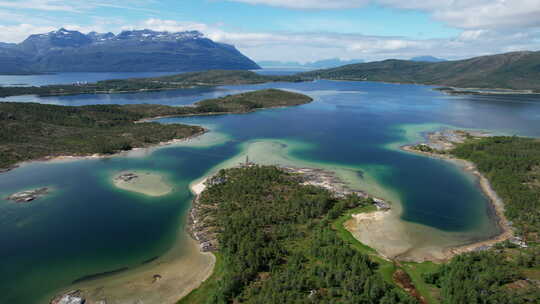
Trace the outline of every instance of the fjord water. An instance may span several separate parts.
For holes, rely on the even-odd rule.
[[[489,237],[499,232],[487,200],[478,188],[474,179],[450,163],[399,151],[399,145],[420,140],[419,133],[444,127],[484,129],[499,133],[540,136],[540,97],[532,95],[476,96],[446,96],[426,86],[352,82],[317,81],[306,83],[279,83],[198,90],[119,95],[71,96],[43,98],[31,97],[33,101],[70,105],[91,104],[98,100],[117,103],[161,103],[175,105],[188,104],[202,98],[270,87],[297,91],[311,96],[315,99],[313,103],[297,107],[258,111],[250,114],[187,118],[161,119],[163,123],[179,122],[206,125],[212,132],[193,142],[151,150],[144,154],[67,162],[33,163],[0,175],[0,198],[21,190],[44,186],[54,189],[49,197],[27,204],[16,204],[0,199],[0,303],[41,303],[57,290],[68,288],[72,282],[85,276],[129,268],[135,269],[151,259],[162,255],[178,241],[178,229],[184,225],[184,217],[192,198],[188,186],[191,182],[247,153],[258,162],[269,163],[275,162],[319,166],[348,172],[352,182],[388,199],[402,208],[401,221],[424,227],[431,234],[414,236],[424,242],[434,242],[439,246],[451,246]],[[125,170],[149,170],[164,174],[176,189],[167,196],[152,198],[115,189],[109,181],[113,174]]]

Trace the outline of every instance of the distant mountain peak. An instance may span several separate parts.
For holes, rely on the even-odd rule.
[[[72,31],[68,31],[68,30],[64,28],[61,28],[55,32],[58,34],[68,34]]]
[[[21,64],[0,65],[0,69],[10,73],[22,71],[49,72],[78,71],[76,72],[119,71],[189,71],[211,69],[256,69],[260,68],[257,64],[245,56],[231,45],[215,42],[207,38],[199,31],[170,32],[145,29],[124,31],[119,34],[91,32],[87,34],[63,28],[48,33],[31,35],[21,43],[12,45],[0,44],[0,62],[16,62],[13,58],[20,59]]]
[[[445,59],[439,58],[429,55],[426,55],[422,56],[417,56],[410,59],[411,61],[422,62],[439,62],[448,61]]]

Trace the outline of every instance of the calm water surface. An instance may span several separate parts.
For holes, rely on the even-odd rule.
[[[472,179],[449,163],[401,152],[395,149],[399,144],[419,140],[418,132],[444,127],[485,129],[500,133],[540,137],[540,97],[531,95],[505,96],[446,96],[426,86],[347,82],[318,81],[307,83],[281,83],[134,94],[69,96],[61,97],[17,97],[10,100],[25,100],[66,105],[76,105],[100,103],[153,103],[173,105],[186,105],[201,99],[263,88],[279,88],[297,91],[315,97],[314,103],[292,108],[266,110],[248,114],[160,120],[164,123],[179,122],[207,125],[223,138],[212,145],[188,145],[165,147],[139,157],[119,157],[59,163],[32,163],[0,176],[0,198],[21,190],[44,186],[54,189],[50,196],[29,204],[16,204],[0,199],[0,303],[37,303],[55,291],[84,276],[128,267],[132,268],[167,251],[172,245],[192,197],[188,189],[189,183],[245,150],[248,143],[278,141],[289,148],[290,158],[316,164],[351,168],[360,179],[370,177],[403,206],[402,219],[441,231],[462,234],[464,240],[491,236],[498,231],[490,219],[487,201]],[[151,198],[115,189],[108,180],[116,171],[142,169],[164,173],[177,187],[169,196]]]

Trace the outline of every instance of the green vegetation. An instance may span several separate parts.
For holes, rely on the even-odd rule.
[[[339,200],[326,190],[318,187],[301,185],[299,177],[270,166],[255,166],[248,168],[238,168],[223,170],[211,180],[211,185],[200,196],[198,205],[206,225],[218,233],[220,266],[218,274],[203,284],[204,294],[198,289],[179,303],[376,303],[415,303],[416,300],[407,295],[400,289],[385,281],[379,273],[379,264],[372,261],[370,257],[350,246],[337,235],[331,225],[348,210],[366,206],[371,202],[353,195]]]
[[[310,102],[312,99],[305,95],[272,89],[252,92],[202,101],[191,107],[174,107],[159,105],[97,105],[78,107],[49,105],[32,103],[16,103],[6,102],[0,103],[0,168],[7,168],[19,162],[48,156],[69,155],[83,156],[97,153],[109,154],[138,147],[143,147],[171,140],[185,138],[203,132],[203,128],[178,124],[138,123],[141,119],[164,116],[201,115],[230,112],[231,113],[243,113],[262,108],[297,105]]]
[[[424,274],[436,272],[441,266],[441,265],[428,261],[420,263],[412,262],[406,262],[400,263],[402,268],[411,278],[414,284],[420,295],[424,297],[427,302],[431,304],[436,304],[440,303],[440,289],[433,284],[424,280]]]
[[[274,89],[268,89],[234,95],[213,99],[201,101],[196,103],[197,108],[202,112],[230,112],[237,113],[253,111],[254,110],[264,108],[291,106],[304,104],[312,101],[312,99],[306,95],[285,91]]]
[[[540,143],[539,139],[512,137],[485,137],[479,138],[469,137],[465,143],[459,144],[450,153],[459,158],[470,160],[476,164],[478,168],[490,181],[494,189],[505,202],[505,214],[513,223],[519,235],[529,242],[529,248],[522,248],[508,241],[497,244],[492,250],[463,254],[455,257],[448,263],[435,270],[425,270],[423,276],[427,284],[434,284],[440,288],[440,296],[442,304],[465,303],[483,303],[487,304],[506,303],[537,303],[540,298],[540,286],[538,282],[540,275],[540,249],[538,242],[540,215]]]
[[[527,281],[521,270],[522,264],[507,253],[490,251],[469,253],[457,256],[449,263],[440,267],[439,271],[425,274],[424,277],[427,282],[434,284],[441,288],[442,304],[467,303],[483,303],[487,304],[504,303],[512,304],[535,303],[540,299],[540,288],[533,282]],[[537,257],[540,252],[536,250],[523,250],[520,254],[522,261],[529,260],[531,267],[538,267],[540,263]]]
[[[465,88],[499,88],[521,90],[535,90],[540,93],[540,82],[536,81],[540,78],[540,52],[516,52],[504,54],[478,57],[465,60],[441,62],[420,62],[400,60],[388,60],[377,62],[354,64],[331,69],[321,70],[304,73],[299,75],[303,77],[318,77],[327,79],[369,81],[377,81],[407,83],[417,83],[450,86]]]
[[[272,167],[254,167],[247,169],[232,169],[221,171],[217,183],[204,191],[201,200],[207,224],[218,233],[220,245],[219,256],[225,266],[220,266],[218,275],[204,283],[202,287],[179,303],[306,303],[310,302],[331,303],[386,303],[388,292],[392,294],[390,301],[405,302],[416,301],[396,287],[396,275],[402,269],[408,276],[416,291],[428,303],[452,304],[457,303],[536,303],[540,296],[540,249],[538,242],[538,207],[540,183],[540,140],[512,137],[495,137],[481,138],[469,137],[465,143],[459,145],[449,153],[476,163],[480,171],[490,179],[494,188],[505,201],[508,216],[529,243],[529,248],[522,248],[508,241],[497,245],[491,250],[464,254],[454,257],[449,263],[440,265],[429,262],[420,263],[387,261],[378,256],[374,250],[358,242],[343,226],[353,213],[374,211],[369,201],[350,196],[342,200],[334,199],[326,190],[309,186],[300,186],[294,177]],[[376,286],[385,286],[387,292],[381,292],[379,298],[369,298],[368,282],[376,282]],[[358,275],[364,283],[357,284]],[[364,288],[349,289],[352,285]]]
[[[432,153],[440,153],[444,151],[439,151],[434,149],[428,145],[424,144],[419,144],[411,147],[411,149],[416,150],[421,152]]]
[[[538,241],[540,230],[540,140],[530,138],[508,137],[489,137],[487,138],[469,139],[466,143],[458,145],[454,150],[450,151],[456,157],[472,161],[476,164],[480,172],[487,177],[496,193],[505,201],[505,215],[511,220],[519,235],[523,236],[528,241]]]
[[[203,131],[200,127],[181,125],[177,124],[165,125],[154,123],[135,123],[136,120],[146,117],[142,114],[138,114],[133,108],[129,111],[124,110],[122,106],[99,106],[69,107],[28,103],[8,103],[0,103],[0,167],[5,168],[13,165],[18,162],[47,156],[70,155],[87,155],[96,153],[109,154],[124,150],[129,150],[135,147],[142,147],[174,139],[188,137]]]
[[[175,75],[150,78],[138,78],[111,80],[100,81],[95,83],[83,84],[55,85],[36,87],[0,87],[0,97],[16,96],[21,95],[36,95],[43,96],[66,95],[88,94],[105,93],[107,94],[146,91],[152,91],[178,89],[202,86],[236,85],[245,84],[252,84],[281,81],[293,82],[294,81],[301,81],[301,78],[296,76],[268,76],[262,75],[249,71],[240,71],[212,70],[211,71],[186,73]]]

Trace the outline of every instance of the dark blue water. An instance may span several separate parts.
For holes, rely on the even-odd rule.
[[[291,158],[309,163],[349,168],[358,174],[371,177],[403,205],[402,220],[432,228],[443,233],[455,233],[467,238],[487,236],[496,232],[496,225],[490,220],[487,201],[471,179],[454,166],[445,162],[405,153],[395,149],[396,144],[418,140],[412,134],[445,126],[459,128],[474,128],[509,134],[540,136],[540,98],[534,95],[474,96],[446,96],[426,86],[349,82],[318,81],[306,83],[281,83],[132,94],[68,96],[43,98],[33,97],[32,101],[70,105],[101,103],[159,103],[171,105],[185,105],[201,99],[269,87],[298,91],[316,98],[313,103],[297,107],[267,110],[247,114],[161,120],[165,123],[176,122],[211,125],[213,134],[222,134],[224,139],[211,145],[165,147],[143,157],[123,157],[62,163],[35,163],[0,175],[0,197],[25,189],[41,186],[51,186],[56,190],[48,198],[29,204],[14,204],[0,199],[0,273],[0,303],[33,303],[35,299],[68,285],[74,280],[86,275],[127,267],[133,267],[150,258],[161,255],[171,247],[191,198],[187,188],[189,183],[245,150],[251,143],[277,141],[288,147]],[[114,172],[134,169],[153,170],[164,174],[177,186],[172,194],[158,198],[150,198],[115,189],[107,182]]]

